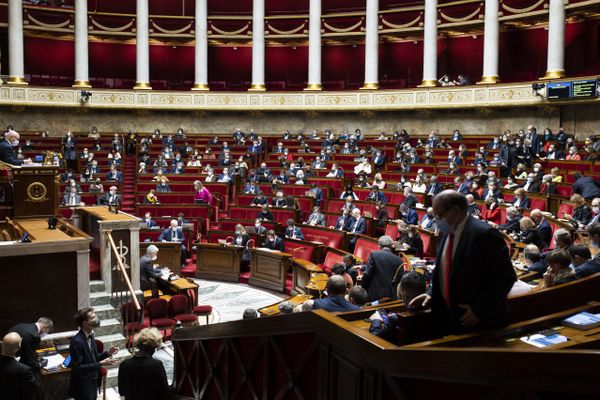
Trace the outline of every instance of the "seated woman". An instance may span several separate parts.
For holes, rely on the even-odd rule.
[[[151,189],[144,198],[144,204],[160,204],[160,202],[158,198],[155,193],[155,189]]]
[[[568,253],[561,250],[557,250],[548,255],[545,260],[548,265],[548,269],[543,275],[543,280],[542,289],[547,288],[576,280],[576,275],[574,270],[570,267],[571,263],[571,259]]]
[[[526,209],[530,208],[530,202],[529,198],[526,197],[526,193],[524,189],[522,188],[518,188],[514,190],[514,195],[513,206],[520,209],[521,208],[526,208]]]
[[[586,204],[584,199],[581,195],[577,194],[573,194],[570,199],[571,203],[574,205],[573,213],[572,215],[564,214],[565,219],[569,220],[575,228],[582,228],[588,225],[592,218],[592,211],[590,207]]]
[[[161,193],[167,193],[171,192],[170,186],[168,185],[166,180],[164,178],[166,177],[163,177],[156,186],[156,192]]]
[[[407,253],[412,254],[418,257],[421,257],[423,253],[423,242],[418,232],[417,228],[413,225],[407,225],[404,231],[397,240],[400,245],[400,250]]]
[[[532,244],[536,246],[540,250],[544,249],[546,246],[540,232],[531,218],[527,217],[523,217],[519,222],[520,228],[520,233],[516,237],[518,241],[527,245]]]
[[[340,263],[335,263],[337,264],[334,264],[331,270],[331,275],[339,275],[343,277],[346,282],[347,289],[350,290],[354,285],[352,277],[346,272],[346,269],[344,265]]]
[[[233,244],[237,246],[246,246],[247,243],[249,239],[249,235],[247,233],[245,229],[242,224],[237,224],[235,227],[236,231],[235,229]]]
[[[557,183],[562,183],[563,179],[564,178],[560,175],[560,171],[558,167],[551,168],[552,182]]]
[[[425,193],[427,186],[420,175],[416,175],[414,183],[412,183],[412,191],[416,193]]]
[[[486,221],[491,222],[497,225],[501,224],[501,212],[498,204],[498,200],[493,197],[488,197],[485,201],[486,206],[486,210],[482,214],[482,219]]]
[[[213,200],[213,196],[207,188],[203,186],[202,182],[198,180],[197,179],[194,183],[195,193],[194,198],[194,202],[196,203],[200,203],[212,205]]]
[[[383,181],[381,173],[376,173],[374,177],[374,182],[373,180],[372,186],[378,186],[380,190],[383,190],[385,187],[386,183],[387,182]]]

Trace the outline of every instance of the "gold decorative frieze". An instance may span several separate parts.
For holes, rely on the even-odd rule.
[[[445,88],[439,87],[391,90],[330,92],[326,91],[310,92],[236,92],[158,91],[148,90],[143,92],[132,90],[90,89],[92,96],[88,102],[81,102],[80,90],[72,88],[63,88],[20,86],[0,86],[0,106],[21,107],[49,107],[136,109],[143,110],[162,109],[206,111],[216,110],[220,111],[237,110],[259,111],[264,110],[307,111],[352,110],[361,111],[469,107],[482,107],[532,105],[548,103],[544,98],[533,93],[530,83],[512,84],[477,85]],[[596,98],[586,102],[599,102]]]

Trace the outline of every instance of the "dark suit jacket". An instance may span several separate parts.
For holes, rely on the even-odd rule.
[[[518,208],[522,208],[529,209],[530,207],[530,199],[526,197],[523,197],[521,200],[519,206],[518,204]],[[516,202],[516,199],[515,200]]]
[[[348,231],[352,233],[359,234],[364,234],[366,230],[366,220],[362,217],[361,216],[359,220],[354,219],[352,216],[350,222],[348,226]]]
[[[16,158],[12,147],[7,140],[2,140],[0,143],[0,161],[13,165],[17,165],[18,166],[23,164],[23,161]]]
[[[525,244],[532,244],[537,246],[540,251],[547,247],[549,245],[545,243],[541,233],[538,229],[534,227],[526,231],[520,233],[519,241]]]
[[[161,276],[161,272],[153,267],[154,262],[146,255],[143,255],[140,260],[140,284],[141,290],[149,290],[152,288],[151,286],[150,277],[155,279]]]
[[[574,209],[573,212],[572,219],[584,225],[586,225],[591,221],[593,214],[592,216],[592,211],[590,207],[585,204],[582,206]]]
[[[498,227],[499,230],[506,231],[509,233],[516,233],[520,232],[520,218],[515,218],[509,221],[508,218],[505,224],[499,224]]]
[[[434,184],[428,184],[426,188],[425,194],[429,194],[433,189],[433,194],[436,195],[442,191],[443,190],[443,186],[441,183],[437,182]]]
[[[308,218],[306,223],[312,223],[317,226],[324,226],[326,225],[326,221],[325,217],[322,213],[318,212],[320,213],[311,213]]]
[[[366,268],[363,275],[362,285],[367,291],[369,295],[369,299],[372,301],[380,299],[384,297],[397,298],[395,286],[392,282],[397,270],[403,263],[402,259],[388,250],[372,251],[369,256]]]
[[[442,328],[442,333],[462,331],[460,320],[464,312],[457,304],[468,304],[480,321],[476,328],[498,327],[508,323],[509,311],[507,300],[507,295],[516,279],[516,275],[512,265],[506,244],[499,231],[484,222],[469,216],[453,256],[452,267],[449,284],[450,292],[450,307],[447,306],[440,287],[439,268],[434,269],[432,281],[432,311],[438,327]],[[442,250],[447,238],[446,234],[438,240],[438,245],[436,265],[440,266]]]
[[[143,220],[142,223],[149,229],[155,227],[157,225],[155,221],[152,219],[148,220],[150,221]]]
[[[19,323],[9,329],[9,332],[17,332],[22,338],[21,349],[17,355],[20,356],[20,362],[32,368],[35,373],[41,366],[38,360],[36,352],[40,345],[41,341],[38,331],[37,325],[33,323]]]
[[[169,388],[165,371],[161,361],[154,359],[148,354],[138,353],[133,357],[125,361],[119,366],[118,381],[119,394],[125,397],[125,400],[162,400],[168,398]]]
[[[263,247],[268,248],[266,249],[277,250],[283,252],[284,250],[284,243],[282,239],[278,237],[276,237],[274,242],[269,241],[268,239],[263,243]]]
[[[158,240],[161,241],[173,241],[172,228],[171,229],[170,227],[166,229],[159,235]],[[175,234],[174,238],[183,243],[185,243],[185,236],[182,230],[182,229],[179,228],[175,230]]]
[[[285,236],[291,238],[293,237],[297,239],[304,240],[304,236],[302,231],[299,227],[295,227],[293,228],[287,227],[285,231]]]
[[[81,329],[71,340],[69,352],[72,358],[71,364],[70,389],[71,395],[78,399],[97,399],[97,389],[100,385],[101,381],[101,376],[100,374],[101,366],[99,362],[109,357],[108,352],[99,353],[95,341],[92,341],[91,350],[87,342],[85,333]]]
[[[62,204],[65,205],[70,205],[70,194],[67,194],[63,196],[63,200]],[[79,205],[81,202],[81,196],[77,194],[74,196],[75,204],[75,205]]]
[[[573,193],[578,193],[587,200],[592,200],[597,197],[600,197],[600,184],[591,177],[583,176],[573,183],[572,188]]]
[[[376,191],[378,192],[370,192],[366,198],[367,201],[376,201],[374,202],[380,201],[384,203],[384,204],[387,203],[387,199],[384,193],[380,191]]]
[[[256,218],[263,220],[265,220],[274,221],[274,217],[272,213],[269,211],[268,210],[265,214],[261,211],[263,210],[259,211]]]
[[[528,269],[531,272],[535,272],[537,273],[536,277],[542,277],[542,276],[546,271],[548,266],[547,265],[542,259],[531,264]]]
[[[545,244],[545,247],[548,247],[552,239],[552,229],[550,225],[546,220],[542,220],[542,222],[537,226],[537,230],[540,232],[541,236],[542,239]],[[542,250],[541,247],[540,250]]]
[[[109,205],[109,201],[111,196],[109,192],[107,192],[102,196],[98,197],[97,201],[99,205]],[[121,195],[116,193],[114,202],[116,205],[120,205],[121,201]]]
[[[116,178],[113,177],[113,173],[111,172],[107,173],[106,176],[106,180],[109,181],[115,181],[122,182],[123,180],[123,176],[121,172],[117,170],[116,174]]]
[[[594,274],[600,272],[600,264],[591,259],[580,265],[576,267],[575,268],[576,277],[581,278],[589,276]]]
[[[341,296],[333,296],[329,297],[315,300],[313,304],[312,309],[323,309],[330,312],[338,312],[353,311],[358,310],[361,308],[351,303]]]
[[[334,228],[340,230],[345,230],[347,231],[350,225],[352,218],[353,217],[347,216],[348,217],[340,216],[337,220],[335,225]]]
[[[418,223],[418,214],[413,209],[409,209],[407,215],[405,216],[402,215],[402,220],[407,223],[413,225],[417,225]]]
[[[410,208],[416,207],[415,206],[418,201],[417,197],[413,194],[411,193],[409,196],[405,197],[402,203],[403,204],[405,204]]]
[[[33,375],[31,367],[19,362],[12,357],[0,355],[0,395],[3,400],[25,400],[34,399],[39,389],[39,384]]]

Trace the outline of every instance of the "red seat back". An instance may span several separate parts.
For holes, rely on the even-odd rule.
[[[308,261],[313,261],[314,247],[307,246],[302,243],[293,242],[286,240],[284,243],[285,252],[292,254],[294,258],[299,258]]]
[[[353,253],[355,257],[360,258],[365,262],[367,261],[369,256],[371,252],[379,250],[378,244],[376,240],[370,240],[366,238],[361,237],[357,239],[355,249]]]
[[[530,199],[530,209],[538,209],[541,211],[545,211],[546,209],[546,200],[544,199],[532,199],[534,198]]]
[[[181,294],[177,294],[170,298],[168,302],[168,313],[170,317],[174,317],[177,315],[186,313],[188,310],[188,299],[185,295]]]
[[[146,308],[147,313],[150,320],[162,318],[167,318],[168,303],[165,299],[158,298],[152,299],[147,303]]]

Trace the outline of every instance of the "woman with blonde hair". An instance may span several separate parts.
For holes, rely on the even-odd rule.
[[[524,217],[519,221],[520,231],[521,231],[518,235],[518,241],[525,244],[532,244],[536,246],[541,250],[546,247],[540,232],[537,228],[533,220],[529,217]]]
[[[570,199],[570,201],[574,207],[572,215],[564,214],[564,218],[568,220],[573,224],[575,228],[581,228],[588,225],[592,218],[592,211],[590,207],[586,204],[585,199],[581,195],[577,194],[573,194]]]
[[[560,175],[560,171],[558,167],[555,167],[551,169],[552,182],[555,183],[562,183],[563,179],[564,178]]]
[[[120,364],[118,375],[118,384],[119,394],[127,400],[161,400],[169,397],[169,388],[165,370],[161,361],[151,358],[154,353],[162,344],[162,338],[160,332],[155,328],[147,328],[140,331],[136,336],[134,340],[136,350],[133,357]]]
[[[384,181],[383,180],[381,173],[376,173],[374,176],[374,182],[373,180],[372,186],[378,186],[380,190],[383,190],[385,188],[386,182]]]

